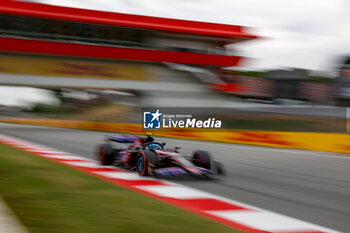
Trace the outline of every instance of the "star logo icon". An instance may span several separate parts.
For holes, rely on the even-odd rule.
[[[160,129],[161,127],[161,119],[162,113],[161,113],[158,108],[156,111],[144,111],[143,114],[143,128],[146,129]]]
[[[159,113],[159,109],[158,108],[156,112],[151,114],[153,116],[151,122],[153,122],[155,120],[159,121],[159,117],[163,114],[161,113]]]

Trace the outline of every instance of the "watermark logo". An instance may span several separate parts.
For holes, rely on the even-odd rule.
[[[156,110],[158,111],[152,112],[151,111],[147,112],[148,111],[143,112],[143,128],[146,129],[160,129],[161,127],[161,117],[162,113],[159,112],[159,109]]]
[[[195,128],[214,129],[218,129],[222,128],[222,121],[214,118],[215,117],[202,116],[198,114],[195,116],[191,115],[193,114],[183,113],[183,110],[175,110],[170,109],[170,112],[162,109],[161,113],[159,109],[155,110],[155,109],[143,110],[142,123],[143,121],[143,129],[164,129],[187,128]],[[182,113],[177,113],[181,111]]]

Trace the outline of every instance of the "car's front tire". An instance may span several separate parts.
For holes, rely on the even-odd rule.
[[[211,169],[212,165],[212,159],[210,155],[207,151],[203,151],[199,150],[193,153],[193,162],[196,166],[201,167],[208,169]]]
[[[215,172],[220,175],[226,175],[227,173],[225,168],[221,162],[215,161],[214,160],[215,168]]]

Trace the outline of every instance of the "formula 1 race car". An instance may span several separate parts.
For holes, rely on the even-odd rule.
[[[165,149],[165,143],[157,141],[149,134],[146,137],[142,136],[122,136],[118,137],[114,136],[110,136],[106,138],[106,143],[98,145],[96,149],[96,154],[98,159],[102,165],[115,165],[128,170],[134,171],[136,170],[140,176],[153,176],[155,177],[188,175],[205,177],[216,174],[224,174],[224,169],[221,163],[213,160],[208,152],[201,150],[194,151],[192,156],[186,156],[180,155],[179,151],[180,147],[176,147],[173,149]],[[113,147],[111,142],[115,142],[124,145],[117,147]]]

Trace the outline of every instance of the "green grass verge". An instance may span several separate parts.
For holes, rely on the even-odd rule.
[[[126,189],[109,183],[64,166],[0,144],[0,193],[31,233],[61,233],[65,232],[84,233],[94,232],[99,233],[145,233],[164,232],[171,233],[202,232],[238,232],[232,229],[193,214]]]

